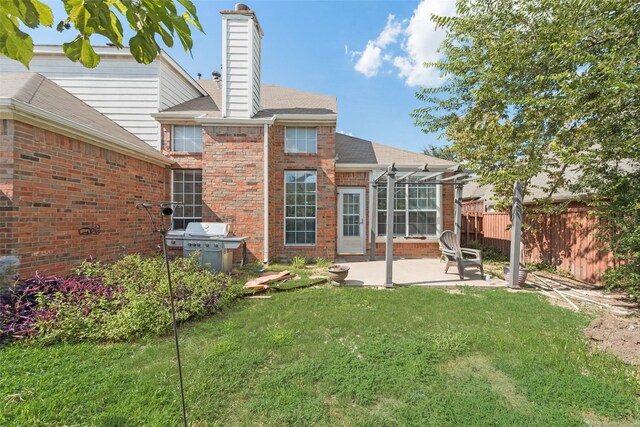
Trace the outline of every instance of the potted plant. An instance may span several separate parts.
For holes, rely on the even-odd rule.
[[[345,280],[347,276],[349,271],[349,267],[347,266],[334,264],[328,267],[328,273],[331,280],[335,283],[341,283]]]

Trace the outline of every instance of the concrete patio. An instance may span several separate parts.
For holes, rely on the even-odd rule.
[[[484,280],[477,269],[469,268],[465,271],[465,279],[461,281],[455,268],[451,267],[448,273],[444,273],[446,263],[434,258],[427,258],[423,259],[395,259],[393,265],[393,283],[397,286],[415,286],[442,287],[465,286],[496,288],[508,286],[506,281],[494,277]],[[342,286],[383,286],[386,277],[385,268],[386,264],[384,258],[374,261],[353,261],[339,260],[339,264],[350,267],[349,275]]]

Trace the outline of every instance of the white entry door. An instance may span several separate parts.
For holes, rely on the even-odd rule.
[[[366,242],[365,237],[365,190],[360,188],[338,188],[338,254],[364,254]]]

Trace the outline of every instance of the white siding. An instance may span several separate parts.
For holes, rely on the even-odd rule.
[[[171,67],[163,63],[162,62],[160,69],[160,109],[163,110],[201,96],[203,95],[187,80],[175,70]]]
[[[228,117],[251,117],[260,110],[260,85],[261,35],[257,24],[251,17],[246,15],[231,14],[223,16],[223,88],[224,92],[223,101],[224,114]]]
[[[156,149],[160,149],[160,124],[150,115],[164,109],[203,95],[186,78],[182,76],[163,60],[157,60],[148,65],[139,64],[131,57],[102,54],[100,63],[95,69],[87,69],[63,56],[36,52],[28,71],[40,73],[143,140]],[[24,65],[0,55],[0,72],[27,71]]]
[[[253,25],[253,41],[252,76],[251,82],[252,84],[252,115],[256,114],[261,108],[260,90],[261,84],[261,37],[260,32],[257,27],[257,25]]]
[[[133,58],[102,56],[100,64],[95,69],[87,69],[63,56],[41,55],[36,54],[30,65],[29,71],[40,73],[154,147],[159,149],[160,131],[159,123],[149,114],[158,112],[158,82],[159,66],[158,61],[148,65],[137,64]],[[24,65],[0,56],[0,71],[26,71]]]

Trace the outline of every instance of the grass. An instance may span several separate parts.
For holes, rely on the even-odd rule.
[[[195,426],[228,425],[462,425],[573,426],[612,421],[630,424],[640,422],[638,374],[609,355],[588,352],[580,331],[590,320],[547,303],[536,295],[495,290],[464,289],[462,296],[437,289],[402,288],[393,290],[323,287],[271,294],[270,300],[242,300],[225,314],[180,327],[189,420]],[[0,349],[0,425],[175,426],[181,423],[173,338],[168,336],[130,344],[104,345],[59,345],[48,347],[13,345]]]

